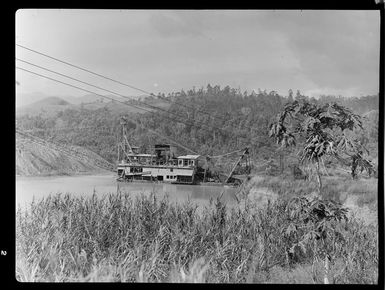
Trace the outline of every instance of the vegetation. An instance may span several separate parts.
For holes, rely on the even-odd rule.
[[[279,96],[276,92],[261,91],[249,93],[227,87],[209,86],[205,88],[149,97],[146,101],[164,100],[175,102],[165,109],[183,118],[170,122],[171,115],[163,111],[141,114],[131,112],[128,118],[134,118],[144,126],[171,138],[202,154],[214,155],[250,146],[255,171],[262,171],[262,177],[243,192],[243,198],[235,205],[224,204],[219,197],[204,208],[200,208],[192,202],[173,203],[166,197],[160,200],[153,194],[133,197],[122,193],[88,197],[74,197],[68,194],[51,195],[39,201],[33,201],[26,209],[18,208],[16,219],[16,278],[20,281],[96,281],[250,283],[333,283],[376,284],[378,277],[378,230],[376,220],[363,221],[341,204],[354,195],[356,203],[364,209],[368,206],[375,210],[377,189],[375,179],[353,180],[338,176],[336,165],[331,158],[350,150],[340,142],[343,136],[352,140],[371,151],[365,157],[353,146],[349,166],[366,168],[366,163],[377,159],[377,140],[378,96],[346,99],[327,96],[318,100],[304,96],[298,91],[294,99],[291,91],[288,97]],[[96,110],[80,109],[68,109],[53,116],[22,116],[16,120],[21,129],[32,130],[35,135],[65,144],[85,147],[115,163],[117,156],[117,143],[120,133],[119,120],[122,115],[104,107]],[[299,167],[299,160],[296,154],[301,149],[303,156],[318,165],[322,157],[327,172],[318,171],[318,178],[323,180],[323,186],[319,187],[309,182]],[[129,138],[144,151],[160,139],[149,134],[133,122],[128,123]],[[288,126],[285,116],[275,126],[272,135],[294,146],[282,150],[267,133],[277,114],[290,110],[299,113],[300,117]],[[248,195],[253,187],[264,187],[277,193],[278,198],[262,207]],[[295,144],[289,130],[300,128]],[[349,133],[342,135],[346,124]],[[326,104],[334,101],[338,104],[331,106]],[[310,145],[316,134],[316,144]],[[291,167],[283,166],[285,159]],[[319,189],[319,195],[310,194]],[[342,119],[337,114],[346,114]]]
[[[187,91],[173,92],[167,95],[161,94],[145,98],[144,103],[154,104],[158,107],[163,103],[162,109],[151,113],[135,113],[127,105],[127,114],[122,114],[123,105],[119,105],[120,111],[113,110],[114,106],[108,106],[94,110],[84,108],[64,110],[51,117],[43,115],[39,116],[32,116],[24,115],[17,118],[17,124],[21,129],[32,130],[37,136],[65,144],[81,146],[92,150],[111,162],[115,162],[117,158],[117,148],[116,144],[121,132],[119,124],[120,115],[135,119],[147,128],[154,130],[202,154],[216,155],[240,149],[246,146],[250,146],[250,152],[255,159],[268,160],[274,156],[278,147],[272,139],[268,137],[269,125],[290,100],[305,100],[311,103],[320,105],[326,102],[335,102],[349,108],[356,114],[364,115],[363,120],[363,130],[353,132],[369,150],[373,160],[377,157],[378,113],[378,96],[369,96],[358,98],[347,98],[328,96],[322,97],[318,100],[304,96],[298,91],[294,99],[292,94],[287,97],[279,95],[274,91],[242,92],[238,89],[208,85],[197,90],[193,89]],[[130,140],[136,145],[141,146],[142,150],[149,149],[150,145],[160,141],[158,135],[153,135],[139,127],[134,122],[129,122],[128,130]],[[149,108],[142,104],[147,110],[154,110],[153,106]],[[291,154],[295,156],[295,147]],[[181,150],[181,154],[188,153]]]
[[[373,165],[363,155],[363,151],[366,149],[357,138],[349,137],[348,132],[358,128],[362,129],[362,124],[360,116],[353,113],[348,109],[335,103],[331,104],[327,103],[321,106],[315,105],[303,100],[297,101],[286,104],[282,112],[278,114],[276,121],[270,125],[270,129],[269,136],[275,138],[277,143],[283,147],[296,146],[296,134],[303,138],[303,144],[299,154],[299,161],[303,164],[310,164],[315,166],[319,191],[322,187],[321,176],[321,167],[324,162],[325,156],[329,156],[334,158],[338,161],[348,158],[352,161],[347,161],[351,166],[351,174],[353,178],[357,177],[356,169],[366,170],[370,175],[373,170]]]
[[[279,199],[261,208],[250,200],[246,201],[244,207],[238,206],[229,208],[218,199],[198,212],[196,205],[190,201],[180,204],[173,203],[166,197],[160,200],[154,195],[132,197],[128,194],[109,194],[100,199],[95,195],[86,198],[59,194],[31,203],[28,209],[18,209],[16,222],[17,230],[17,263],[16,276],[19,281],[114,281],[184,282],[301,283],[323,283],[325,273],[330,283],[377,283],[378,246],[376,225],[365,225],[353,218],[347,219],[346,209],[332,201],[324,201],[303,196],[286,200]],[[326,274],[322,261],[326,256],[329,262],[329,268]]]

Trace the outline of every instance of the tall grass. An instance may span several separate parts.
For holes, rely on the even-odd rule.
[[[110,194],[103,197],[76,197],[58,194],[31,203],[28,209],[18,209],[16,219],[17,234],[16,239],[17,260],[16,277],[18,281],[61,281],[164,282],[258,283],[323,283],[322,264],[311,250],[295,255],[288,255],[290,241],[284,237],[283,232],[290,218],[286,210],[288,201],[281,198],[261,209],[251,201],[247,201],[244,208],[229,208],[218,198],[198,213],[197,206],[193,202],[173,203],[166,197],[158,200],[154,194],[132,197],[128,194]],[[333,283],[377,283],[377,268],[378,260],[377,229],[373,226],[366,226],[355,220],[347,220],[342,226],[344,233],[344,242],[334,247],[329,275]]]
[[[323,186],[321,190],[321,196],[326,199],[329,199],[343,203],[350,194],[358,197],[358,206],[369,205],[375,207],[377,200],[377,187],[378,179],[372,178],[353,180],[348,177],[343,178],[332,176],[323,178]],[[282,198],[289,199],[295,196],[302,196],[317,191],[317,186],[315,183],[304,180],[296,180],[291,177],[285,176],[284,177],[280,176],[275,177],[269,176],[265,176],[259,180],[253,185],[256,187],[265,187],[280,195]]]

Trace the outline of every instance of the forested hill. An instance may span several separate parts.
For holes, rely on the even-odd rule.
[[[170,138],[202,154],[219,154],[249,146],[257,158],[269,158],[273,156],[277,147],[267,134],[269,124],[286,103],[295,99],[304,98],[316,103],[331,102],[336,102],[350,108],[361,115],[369,116],[365,122],[365,130],[357,134],[372,145],[376,143],[378,124],[378,95],[355,98],[345,98],[329,96],[322,97],[318,100],[304,96],[298,90],[295,94],[289,91],[288,96],[281,96],[274,91],[242,92],[238,89],[208,85],[206,88],[194,89],[149,97],[143,102],[152,103],[161,101],[171,106],[166,106],[154,113],[148,113],[142,114],[134,113],[127,107],[127,118],[133,118],[140,122],[147,128],[153,129]],[[117,142],[121,132],[119,121],[124,114],[104,107],[96,110],[91,110],[84,108],[78,110],[68,109],[58,113],[54,116],[21,116],[17,118],[18,127],[29,130],[39,137],[50,138],[55,141],[86,147],[110,161],[116,162],[117,156]],[[167,142],[143,129],[136,126],[134,122],[129,122],[128,127],[130,139],[134,145],[141,146],[143,151],[147,149],[156,142]]]
[[[247,94],[228,87],[222,89],[218,86],[212,87],[209,85],[207,89],[193,90],[189,90],[186,94],[184,91],[168,95],[166,98],[174,102],[169,110],[174,115],[167,115],[163,113],[156,116],[143,116],[147,125],[154,129],[158,127],[168,136],[190,146],[203,154],[218,154],[237,149],[250,145],[263,149],[271,148],[272,144],[266,134],[268,126],[271,120],[280,110],[287,101],[287,100],[273,91],[269,93],[264,92]],[[169,119],[164,119],[165,116],[175,119],[182,119],[184,116],[184,122],[173,122]],[[158,98],[163,98],[166,96],[158,96]]]

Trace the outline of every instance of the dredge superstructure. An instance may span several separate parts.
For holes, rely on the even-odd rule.
[[[122,141],[118,145],[118,157],[117,172],[119,181],[153,181],[177,184],[184,184],[219,183],[240,184],[243,178],[234,176],[237,168],[242,165],[242,160],[246,159],[246,167],[247,163],[248,148],[244,149],[236,163],[232,168],[230,174],[226,174],[211,171],[208,166],[209,157],[196,154],[192,155],[177,155],[177,147],[169,144],[155,144],[150,153],[139,153],[139,147],[131,145],[127,137],[126,125],[127,121],[123,117],[121,121],[122,129]]]

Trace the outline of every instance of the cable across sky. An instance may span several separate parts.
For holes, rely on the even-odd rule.
[[[61,76],[81,83],[102,90],[129,100],[133,99],[129,97],[121,94],[92,84],[78,79],[79,78],[74,78],[65,74],[60,73],[56,71],[49,69],[33,63],[17,58],[16,59],[16,60],[27,64],[50,72]],[[151,108],[152,109],[154,109],[165,112],[165,113],[174,115],[180,118],[184,118],[184,116],[152,105],[147,103],[143,101],[136,101],[139,103]],[[230,133],[221,128],[217,127],[213,125],[208,125],[212,128],[218,130],[223,133],[226,132],[226,133]],[[205,123],[201,122],[196,122],[202,124],[205,126],[209,126]]]
[[[155,96],[155,94],[131,85],[112,78],[95,72],[91,70],[60,59],[47,54],[27,47],[19,44],[15,44],[17,46],[32,52],[54,60],[67,65],[86,72],[102,78],[116,83],[130,88],[141,92],[150,96],[156,97]],[[227,119],[226,118],[212,115],[212,113],[204,111],[205,110],[197,109],[192,107],[178,102],[172,101],[166,98],[161,96],[156,96],[160,99],[169,103],[175,104],[192,110],[199,113],[205,114],[211,117],[219,120],[226,121]],[[252,128],[248,126],[244,126],[250,129],[252,129]]]
[[[56,79],[31,71],[24,68],[18,67],[16,65],[16,69],[17,69],[36,75],[56,82],[87,92],[115,102],[117,102],[127,106],[136,108],[150,113],[154,113],[154,112],[147,109],[123,102],[107,96],[102,95],[92,91],[76,86]],[[192,126],[200,128],[210,133],[213,132],[201,126],[191,123],[187,123],[187,122],[172,118],[165,116],[161,116],[161,118],[166,118],[172,121],[174,121],[182,123],[188,126]],[[137,123],[136,120],[135,123]]]

